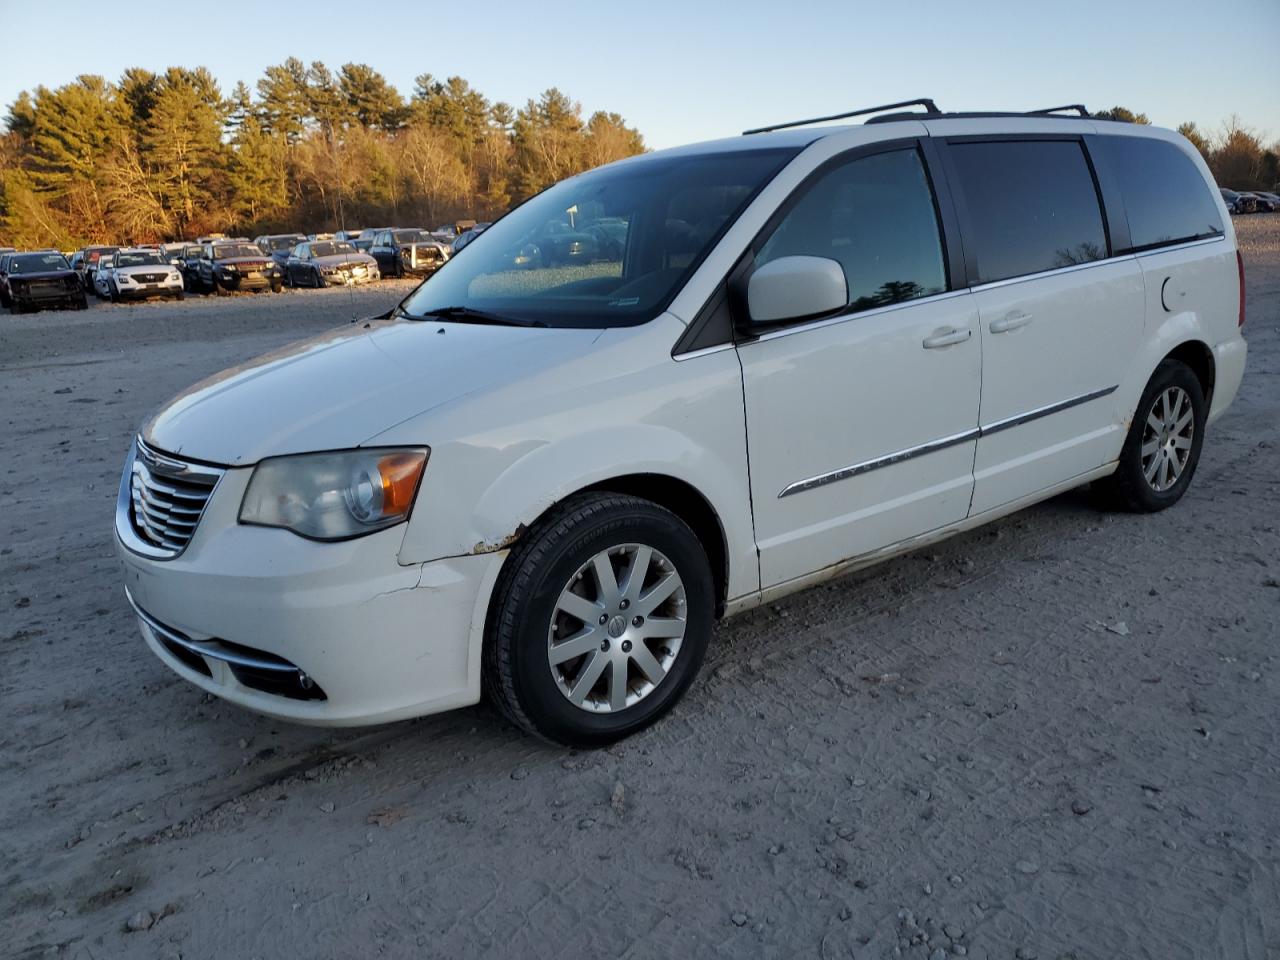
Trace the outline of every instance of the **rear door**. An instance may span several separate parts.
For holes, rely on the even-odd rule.
[[[1127,426],[1113,396],[1136,354],[1143,332],[1145,307],[1143,274],[1134,256],[1115,254],[1097,176],[1082,134],[950,137],[942,147],[961,223],[967,269],[978,312],[983,362],[980,417],[971,512],[974,516],[1086,473],[1117,458]]]
[[[848,288],[848,310],[832,318],[787,325],[737,344],[743,372],[753,510],[763,586],[767,588],[965,518],[969,505],[978,410],[981,355],[973,296],[952,286],[941,212],[925,162],[926,145],[912,139],[852,152],[827,162],[801,185],[751,249],[752,269],[784,256],[802,255],[832,258],[842,264]]]

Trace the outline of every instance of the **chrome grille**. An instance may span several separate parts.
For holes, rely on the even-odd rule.
[[[131,530],[154,556],[171,558],[181,553],[192,537],[209,498],[223,472],[218,468],[187,462],[152,449],[138,437],[128,477],[128,510]]]

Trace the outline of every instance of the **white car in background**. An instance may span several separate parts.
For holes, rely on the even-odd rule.
[[[95,286],[101,296],[114,302],[162,297],[181,299],[183,295],[183,280],[181,272],[165,258],[163,253],[154,249],[119,249],[109,259],[110,268],[104,268],[101,262],[95,278]]]
[[[99,258],[96,268],[92,274],[92,283],[95,295],[101,299],[109,299],[109,279],[113,256],[105,255]]]
[[[126,590],[147,644],[168,667],[201,689],[272,716],[331,726],[379,723],[476,703],[483,691],[518,726],[560,743],[597,747],[643,728],[671,708],[695,680],[716,620],[972,528],[1091,481],[1117,507],[1147,513],[1174,506],[1190,486],[1207,432],[1235,398],[1245,367],[1243,268],[1230,218],[1200,153],[1181,135],[1154,127],[1048,114],[949,114],[922,100],[923,112],[882,115],[860,126],[816,127],[797,122],[747,136],[636,156],[559,182],[498,220],[382,318],[337,329],[214,376],[186,390],[143,424],[124,465],[115,525]],[[530,244],[567,231],[577,260],[528,260]]]

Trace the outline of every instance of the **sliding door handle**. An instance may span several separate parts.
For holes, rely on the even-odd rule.
[[[989,326],[989,330],[993,333],[1009,332],[1029,324],[1033,318],[1031,314],[1019,311],[1010,313],[999,319],[992,321]]]
[[[922,344],[925,349],[935,349],[961,343],[966,341],[972,336],[972,330],[968,328],[943,327],[934,331],[932,335],[924,339]]]

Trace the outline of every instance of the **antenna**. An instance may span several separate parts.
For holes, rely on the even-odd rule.
[[[916,99],[855,110],[843,113],[809,119],[786,122],[744,131],[742,135],[749,135],[796,127],[882,112],[912,106],[923,106],[927,112],[936,114],[940,112],[933,100],[929,98]]]

